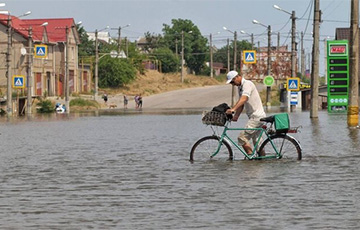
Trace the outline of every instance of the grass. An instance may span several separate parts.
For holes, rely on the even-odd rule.
[[[76,98],[70,101],[70,106],[87,107],[94,107],[98,108],[100,107],[98,103],[96,101],[92,100],[87,100],[80,98]]]

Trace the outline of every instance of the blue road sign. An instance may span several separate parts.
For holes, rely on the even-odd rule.
[[[243,62],[246,64],[252,64],[256,63],[256,51],[254,50],[244,50],[243,53]]]
[[[13,88],[24,88],[25,86],[25,77],[22,75],[14,75],[13,78],[13,82],[12,80],[13,86]]]
[[[46,58],[47,56],[47,45],[35,45],[35,57],[38,58]]]
[[[287,81],[287,87],[288,91],[299,91],[300,87],[300,79],[298,78],[288,78]]]

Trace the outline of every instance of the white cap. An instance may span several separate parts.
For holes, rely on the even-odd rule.
[[[238,76],[238,72],[233,70],[233,71],[228,72],[227,76],[227,80],[226,84],[229,84],[232,80],[234,78],[237,76]]]

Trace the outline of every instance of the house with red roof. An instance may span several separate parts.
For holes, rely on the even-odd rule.
[[[22,75],[27,76],[28,61],[28,57],[31,53],[33,57],[31,66],[32,74],[32,96],[61,96],[65,94],[65,77],[66,63],[68,64],[69,90],[70,95],[74,92],[88,91],[91,80],[90,75],[79,72],[78,61],[78,46],[80,43],[79,35],[73,18],[41,19],[20,19],[14,16],[0,14],[0,88],[6,88],[7,82],[6,76],[7,64],[10,64],[10,76],[17,75]],[[29,47],[30,36],[32,37],[33,47],[37,45],[47,45],[47,56],[39,56],[34,54],[34,50]],[[11,35],[10,58],[8,61],[6,55],[8,47],[8,26],[9,21],[11,26]],[[87,90],[84,90],[84,82],[86,82]],[[87,77],[83,80],[83,75]]]

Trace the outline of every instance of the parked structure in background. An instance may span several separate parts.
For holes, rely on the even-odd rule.
[[[11,26],[12,30],[11,39],[12,42],[10,47],[12,60],[11,63],[11,71],[12,75],[26,75],[27,60],[26,56],[33,52],[28,47],[29,41],[29,35],[28,31],[31,26],[33,45],[46,45],[47,49],[47,55],[38,59],[34,54],[32,65],[32,82],[30,83],[32,87],[32,96],[64,96],[66,61],[66,43],[68,43],[68,59],[69,93],[85,91],[89,91],[91,83],[91,76],[89,68],[82,68],[83,70],[79,72],[78,47],[80,41],[78,32],[73,18],[43,19],[20,19],[11,15]],[[6,60],[6,55],[0,53],[0,63],[3,63],[0,68],[0,87],[5,89],[7,84],[5,64]],[[8,25],[6,19],[9,16],[0,14],[0,40],[6,42]],[[5,53],[9,45],[4,42],[0,42],[0,52]],[[46,22],[46,26],[39,26]],[[79,63],[84,67],[84,63]]]

